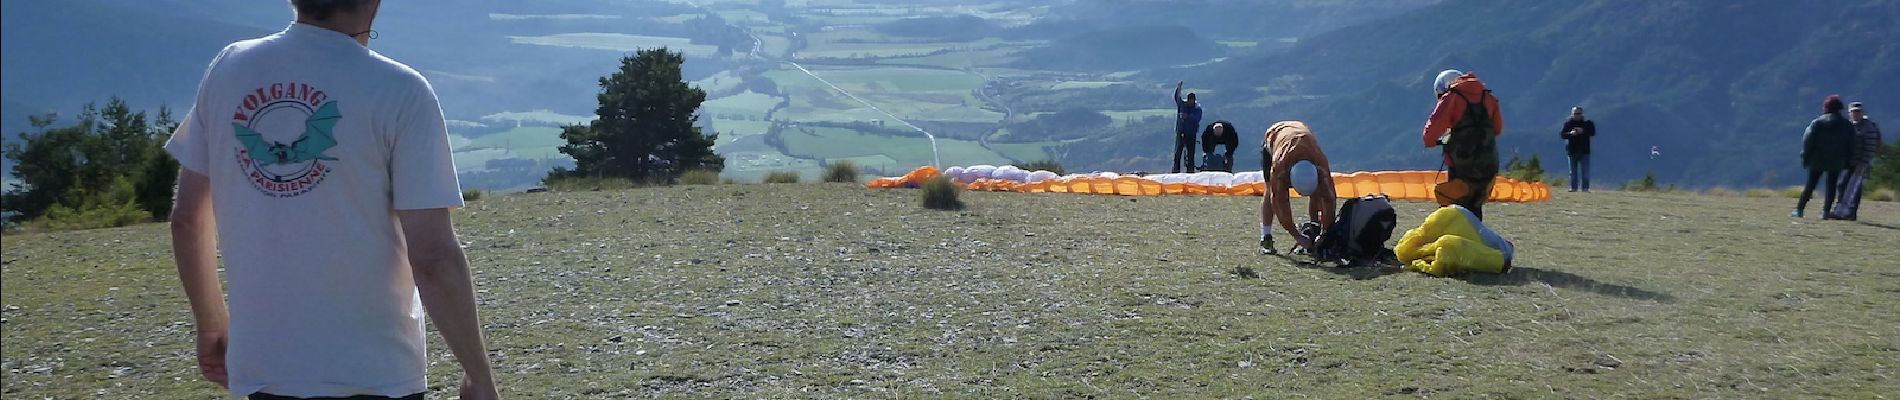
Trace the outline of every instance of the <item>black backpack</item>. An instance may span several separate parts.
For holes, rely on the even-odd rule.
[[[1497,133],[1493,124],[1493,117],[1485,106],[1485,100],[1492,96],[1487,88],[1475,102],[1455,90],[1449,92],[1457,96],[1467,104],[1466,110],[1460,121],[1450,129],[1450,144],[1442,146],[1444,153],[1450,161],[1453,178],[1486,179],[1497,176],[1499,163],[1496,142]]]
[[[1378,257],[1386,251],[1384,243],[1390,239],[1393,231],[1397,227],[1396,212],[1386,195],[1375,194],[1345,200],[1336,216],[1336,220],[1330,229],[1320,234],[1315,244],[1315,255],[1324,260],[1343,260],[1354,261]]]

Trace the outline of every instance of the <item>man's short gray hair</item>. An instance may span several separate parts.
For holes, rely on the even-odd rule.
[[[329,19],[339,12],[351,12],[359,10],[369,2],[368,0],[289,0],[300,17],[319,21]]]

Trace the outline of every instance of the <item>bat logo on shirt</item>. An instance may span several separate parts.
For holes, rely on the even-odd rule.
[[[271,142],[260,133],[238,123],[233,123],[237,139],[249,153],[254,161],[264,166],[296,164],[317,160],[337,160],[322,153],[338,145],[331,133],[333,128],[341,117],[337,110],[335,100],[322,105],[306,119],[304,132],[291,143]]]

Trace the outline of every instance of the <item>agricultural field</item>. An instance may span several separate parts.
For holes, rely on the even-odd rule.
[[[933,159],[929,140],[920,134],[915,136],[891,136],[868,134],[848,129],[821,127],[794,127],[780,133],[780,139],[784,144],[784,151],[789,155],[817,160],[850,158],[877,155],[883,155],[896,161],[890,168],[906,170],[918,166],[932,164]],[[943,162],[949,165],[998,164],[1010,162],[1003,155],[982,147],[974,141],[938,138],[936,142]]]
[[[527,159],[563,158],[567,156],[558,152],[558,148],[566,144],[559,136],[561,128],[547,127],[520,127],[511,130],[464,139],[462,146],[453,147],[459,158],[463,152],[484,151],[467,157],[475,158],[498,159],[516,158]],[[505,151],[504,155],[492,155],[494,150]]]
[[[527,123],[565,125],[585,124],[595,119],[594,115],[584,115],[564,114],[546,110],[537,110],[522,112],[503,112],[491,114],[482,117],[482,120],[491,123],[505,124],[510,123]]]
[[[537,36],[509,36],[511,43],[562,47],[625,52],[664,47],[691,57],[705,58],[715,56],[718,46],[692,44],[690,40],[685,38],[663,37],[609,33],[567,33]]]

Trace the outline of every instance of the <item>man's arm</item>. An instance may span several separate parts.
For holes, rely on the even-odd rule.
[[[464,398],[470,398],[471,389],[480,397],[496,394],[496,389],[477,310],[469,264],[453,228],[449,209],[398,210],[414,279],[426,311],[464,371]]]
[[[224,350],[229,327],[228,312],[217,269],[217,239],[215,233],[216,222],[210,197],[209,178],[204,174],[181,168],[179,174],[179,183],[170,222],[175,263],[195,321],[199,369],[205,378],[222,386],[228,386],[228,377],[224,361]]]
[[[1174,89],[1173,98],[1178,110],[1182,107],[1184,107],[1186,102],[1184,98],[1182,97],[1181,92],[1184,86],[1184,81],[1177,81],[1177,87]]]
[[[1440,137],[1448,131],[1456,123],[1456,119],[1463,115],[1465,104],[1461,101],[1457,101],[1451,93],[1440,97],[1422,133],[1422,139],[1427,148],[1438,146]]]

